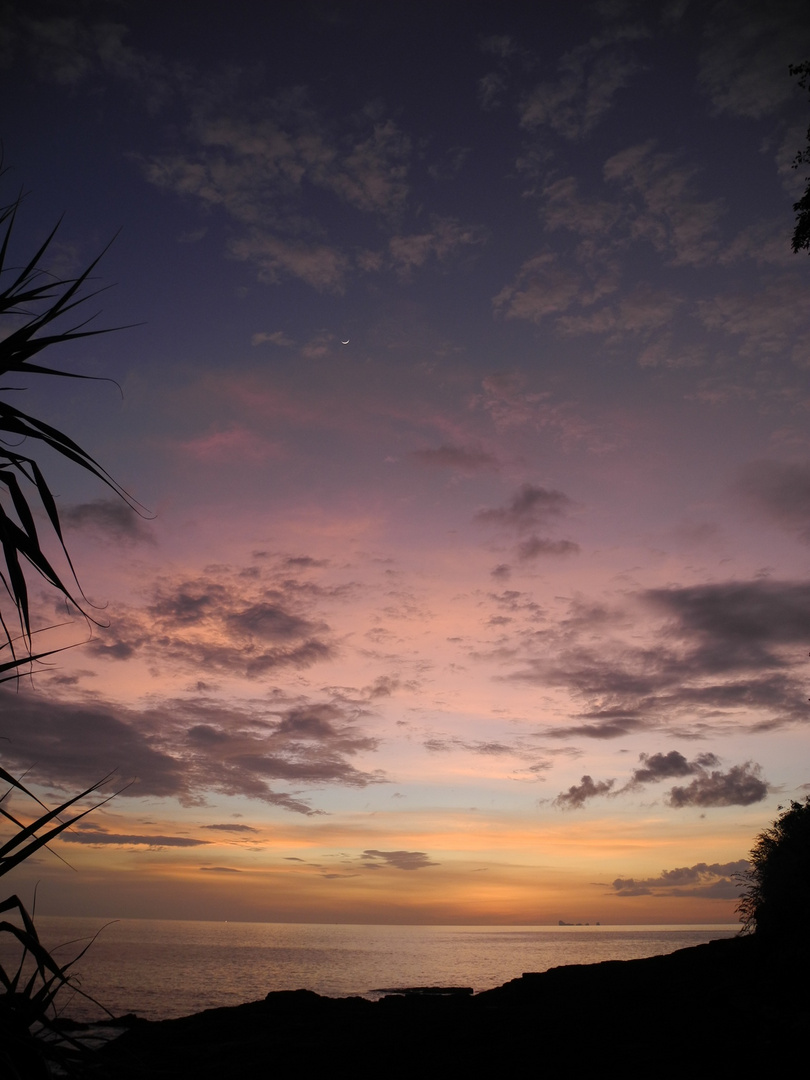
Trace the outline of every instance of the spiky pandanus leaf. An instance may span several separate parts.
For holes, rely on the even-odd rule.
[[[0,964],[0,1076],[4,1069],[14,1069],[21,1058],[26,1069],[50,1056],[64,1064],[69,1059],[86,1054],[86,1049],[80,1042],[59,1032],[58,1043],[47,1045],[32,1038],[32,1030],[57,1032],[54,1024],[56,1017],[55,1000],[60,991],[68,987],[108,1012],[75,982],[70,969],[83,956],[92,941],[87,943],[68,963],[60,963],[40,940],[33,918],[17,896],[13,894],[0,902],[0,915],[15,914],[16,922],[0,917],[0,933],[14,939],[20,948],[19,957],[13,967]],[[79,812],[68,813],[72,807],[108,782],[110,775],[54,808],[49,808],[17,778],[0,767],[0,780],[9,785],[0,798],[0,817],[14,826],[11,837],[0,845],[0,876],[9,872],[31,855],[48,845],[53,839],[114,796],[110,795]],[[44,811],[33,821],[26,825],[2,804],[13,790],[28,797]]]
[[[33,652],[28,582],[26,575],[30,569],[90,619],[82,603],[84,599],[64,539],[55,500],[35,457],[17,451],[21,442],[48,448],[99,480],[134,509],[137,504],[86,450],[62,431],[26,413],[0,397],[0,580],[7,596],[7,605],[0,600],[0,629],[12,658],[0,664],[0,681],[15,677],[20,667],[48,654]],[[21,268],[9,266],[9,248],[12,231],[21,202],[21,196],[0,210],[0,316],[10,317],[15,325],[0,341],[0,375],[23,373],[78,379],[96,378],[32,362],[45,348],[105,333],[110,329],[87,329],[90,318],[56,331],[51,324],[69,314],[103,290],[86,291],[100,256],[75,278],[55,277],[44,269],[43,262],[55,238],[58,223],[35,253]],[[47,555],[35,523],[35,509],[45,514],[50,532],[68,567],[68,576],[56,569]],[[20,633],[13,633],[3,610],[8,605],[15,611]]]
[[[85,614],[81,589],[64,539],[56,502],[36,458],[43,447],[93,475],[135,510],[138,506],[92,456],[61,430],[17,408],[1,395],[15,387],[0,385],[0,652],[8,650],[0,666],[0,682],[18,678],[23,667],[63,650],[59,648],[34,651],[28,581],[31,572]],[[43,264],[56,234],[58,223],[31,258],[20,267],[10,266],[9,255],[13,226],[22,201],[22,196],[0,209],[0,316],[7,316],[0,323],[0,377],[21,373],[76,379],[94,378],[37,363],[43,349],[109,332],[105,329],[88,329],[89,319],[72,322],[77,308],[102,291],[87,289],[98,258],[74,279],[49,274]],[[72,981],[69,970],[86,948],[67,964],[60,964],[41,943],[32,917],[15,894],[0,902],[0,933],[14,938],[22,953],[14,969],[0,967],[0,1076],[44,1075],[43,1056],[59,1054],[64,1065],[69,1048],[63,1035],[57,1047],[32,1039],[32,1026],[48,1029],[55,1015],[54,998],[68,984],[88,998]],[[0,877],[10,872],[111,797],[97,799],[93,805],[79,811],[75,805],[109,782],[109,776],[51,809],[19,780],[0,766],[0,781],[9,786],[0,796],[0,824],[12,826],[10,838],[0,841]],[[12,792],[32,799],[41,812],[27,825],[6,801]],[[55,567],[43,541],[42,533],[68,569],[67,574]],[[12,610],[20,629],[14,632],[7,611]],[[1,916],[13,913],[15,921]],[[74,1040],[75,1051],[84,1049]]]
[[[91,807],[64,820],[60,818],[69,808],[112,780],[113,773],[109,774],[83,791],[67,800],[54,809],[49,809],[16,778],[0,766],[0,779],[9,785],[9,789],[0,799],[0,816],[11,822],[17,829],[10,839],[0,845],[0,877],[7,873],[30,855],[48,844],[66,829],[111,799],[112,794]],[[15,789],[34,800],[45,812],[29,825],[24,825],[3,807],[2,803],[10,792]],[[47,833],[41,831],[49,826]]]

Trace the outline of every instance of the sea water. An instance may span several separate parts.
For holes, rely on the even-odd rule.
[[[150,1020],[183,1016],[209,1008],[235,1005],[263,998],[270,991],[304,988],[332,997],[356,995],[374,999],[386,990],[420,986],[469,986],[477,992],[503,984],[527,971],[542,971],[560,965],[634,959],[668,952],[739,933],[739,925],[629,926],[425,926],[285,924],[124,919],[106,924],[94,918],[42,917],[36,921],[41,940],[64,965],[89,946],[69,970],[78,986],[117,1017],[131,1012]],[[104,1012],[79,993],[66,988],[58,999],[60,1013],[76,1020],[97,1020]],[[14,952],[4,940],[0,960],[8,967]]]

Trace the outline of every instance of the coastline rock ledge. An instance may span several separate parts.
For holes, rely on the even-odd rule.
[[[810,1037],[810,1001],[807,978],[810,949],[804,944],[774,947],[752,936],[739,936],[644,959],[558,967],[542,973],[527,973],[497,988],[479,993],[393,993],[374,1002],[359,998],[328,999],[308,990],[273,992],[260,1001],[160,1022],[136,1021],[131,1028],[100,1051],[91,1073],[100,1080],[143,1079],[235,1080],[284,1074],[312,1077],[328,1072],[352,1077],[434,1078],[540,1074],[554,1068],[579,1077],[590,1067],[640,1075],[652,1069],[657,1077],[680,1075],[685,1068],[694,1075],[734,1078],[758,1068],[798,1065]]]

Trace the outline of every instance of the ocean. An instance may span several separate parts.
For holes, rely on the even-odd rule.
[[[415,986],[470,986],[477,992],[497,986],[528,971],[542,971],[555,966],[639,958],[668,952],[739,933],[739,924],[660,926],[425,926],[286,924],[121,919],[108,923],[92,918],[42,917],[36,921],[41,939],[63,964],[72,959],[89,943],[89,948],[72,969],[80,986],[117,1017],[131,1012],[150,1020],[168,1019],[219,1006],[231,1006],[263,998],[270,991],[304,988],[332,997],[356,995],[374,999],[387,990]],[[105,1014],[80,994],[67,989],[59,995],[59,1012],[72,1019],[90,1021]],[[0,952],[0,961],[7,965],[13,955],[5,941]]]

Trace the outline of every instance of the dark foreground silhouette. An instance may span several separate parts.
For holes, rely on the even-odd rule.
[[[803,1059],[810,1032],[810,1005],[807,946],[768,946],[754,936],[719,940],[650,959],[559,967],[540,974],[525,974],[501,987],[472,996],[470,991],[441,995],[398,993],[373,1002],[358,998],[328,999],[306,990],[270,993],[265,1000],[160,1022],[135,1021],[130,1029],[98,1053],[88,1075],[106,1080],[136,1078],[245,1078],[279,1076],[416,1077],[470,1077],[542,1075],[549,1070],[565,1070],[565,1075],[582,1076],[591,1068],[609,1075],[699,1075],[717,1077],[749,1075],[753,1069],[795,1065]]]

